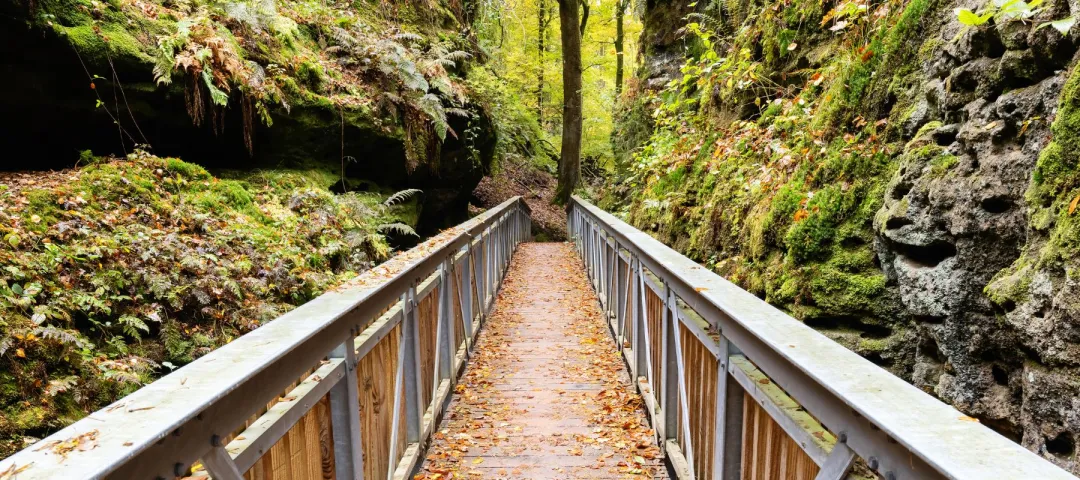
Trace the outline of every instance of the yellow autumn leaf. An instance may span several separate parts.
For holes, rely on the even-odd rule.
[[[15,354],[16,352],[16,356],[20,358],[26,358],[25,353],[23,348],[17,348]]]
[[[1079,194],[1070,202],[1068,210],[1068,214],[1072,215],[1077,208],[1078,204],[1080,204],[1080,194]]]

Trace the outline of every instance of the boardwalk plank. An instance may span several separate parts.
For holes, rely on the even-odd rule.
[[[638,478],[667,478],[658,450],[642,409],[642,400],[633,389],[580,262],[569,244],[523,244],[515,254],[493,311],[477,343],[474,356],[453,397],[450,408],[434,438],[417,479],[452,478]]]

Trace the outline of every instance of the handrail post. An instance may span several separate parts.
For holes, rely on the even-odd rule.
[[[661,319],[662,339],[660,356],[663,366],[661,373],[661,407],[665,436],[665,440],[677,440],[678,436],[678,384],[677,345],[673,329],[679,326],[672,321],[672,310],[669,304],[671,293],[669,285],[664,281],[663,286],[662,312]]]
[[[388,459],[387,480],[392,480],[396,469],[398,441],[400,428],[400,413],[402,401],[408,401],[408,388],[404,386],[406,379],[405,374],[406,354],[408,350],[405,346],[405,340],[406,324],[408,320],[407,307],[408,303],[407,294],[401,296],[402,310],[402,320],[398,327],[397,343],[398,347],[396,369],[394,380],[392,418]],[[410,421],[407,416],[406,422]]]
[[[465,253],[460,262],[455,269],[460,279],[458,286],[458,295],[462,315],[463,327],[463,332],[465,339],[466,349],[465,353],[467,358],[471,347],[473,327],[473,292],[471,263],[472,259],[471,250],[472,246],[470,241],[465,250]]]
[[[714,443],[713,476],[714,480],[737,480],[741,478],[743,413],[744,394],[742,388],[728,372],[728,367],[731,355],[737,353],[737,349],[722,335],[719,341],[716,400],[715,409]]]
[[[342,359],[345,366],[345,377],[330,390],[331,416],[333,434],[336,480],[363,480],[363,458],[359,412],[359,395],[356,369],[358,363],[353,346],[353,340],[356,334],[356,329],[350,329],[349,337],[328,356],[333,359]]]
[[[624,285],[623,262],[619,250],[618,242],[616,243],[615,254],[615,290],[615,323],[616,321],[615,335],[620,353],[624,342],[624,332],[625,310],[626,297]]]
[[[407,434],[406,439],[407,443],[414,443],[419,442],[423,421],[424,412],[422,408],[422,389],[419,376],[420,359],[418,327],[419,320],[416,310],[417,306],[415,285],[409,287],[406,294],[404,315],[402,328],[404,332],[402,346],[405,350],[404,359],[404,392],[406,403]]]
[[[481,302],[483,309],[487,312],[489,306],[488,297],[492,295],[490,286],[492,275],[492,259],[493,257],[491,235],[493,228],[489,228],[484,233],[482,241],[483,249],[483,267],[482,271],[483,287],[483,295]]]
[[[643,373],[641,357],[643,354],[643,350],[641,338],[641,330],[639,326],[641,315],[641,301],[639,289],[637,289],[639,273],[639,261],[636,256],[631,255],[630,275],[631,289],[631,314],[632,352],[635,358],[630,362],[635,384]]]
[[[450,302],[446,295],[450,292],[450,281],[448,261],[444,261],[438,269],[438,298],[436,298],[438,310],[435,320],[435,365],[431,399],[433,405],[437,400],[438,387],[442,384],[444,380],[450,377],[450,363],[454,357],[450,352],[449,330],[451,326],[449,320]],[[435,408],[433,412],[439,410]]]
[[[644,277],[644,271],[640,259],[637,262],[637,284],[635,288],[637,289],[636,309],[638,314],[637,319],[638,327],[636,337],[635,355],[637,359],[638,376],[644,376],[651,387],[652,379],[649,374],[651,367],[648,349],[649,349],[647,335],[648,337],[646,296]]]

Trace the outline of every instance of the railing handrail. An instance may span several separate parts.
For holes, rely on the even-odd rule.
[[[365,273],[179,369],[0,462],[0,474],[22,471],[16,478],[172,478],[179,475],[213,448],[212,442],[226,437],[334,350],[352,338],[410,289],[492,227],[503,221],[521,221],[520,216],[510,215],[517,209],[527,213],[531,210],[520,197],[516,197]],[[81,438],[85,447],[65,448],[63,454],[48,446]]]
[[[967,479],[1002,478],[1074,479],[1072,475],[846,348],[614,216],[575,195],[569,222],[572,235],[583,233],[574,229],[599,227],[605,244],[613,240],[615,251],[625,250],[662,281],[676,296],[720,331],[721,335],[839,437],[877,472],[892,478],[929,478],[935,476]]]

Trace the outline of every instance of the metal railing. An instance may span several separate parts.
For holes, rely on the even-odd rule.
[[[845,479],[858,458],[880,477],[888,479],[1070,479],[1075,477],[831,340],[613,216],[577,197],[573,198],[567,226],[611,322],[611,328],[643,396],[657,436],[679,478],[724,479],[751,478]]]
[[[210,353],[1,462],[0,477],[18,479],[73,479],[82,478],[161,479],[187,476],[198,461],[215,480],[237,480],[251,470],[289,468],[288,478],[406,478],[416,467],[424,446],[436,427],[484,319],[493,302],[516,244],[530,237],[529,209],[520,198],[514,198]]]

